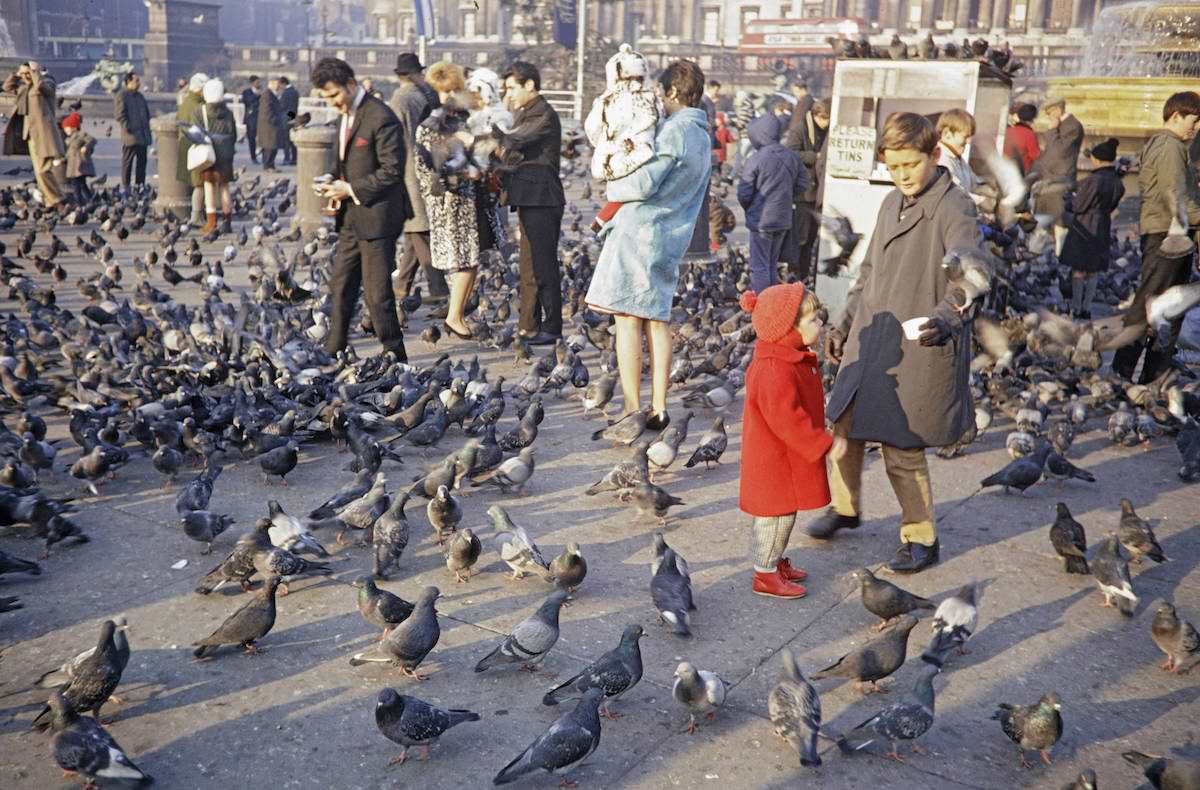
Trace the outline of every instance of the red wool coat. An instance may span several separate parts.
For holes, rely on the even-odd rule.
[[[759,338],[747,376],[743,418],[739,508],[753,516],[778,516],[826,506],[831,501],[825,459],[833,440],[824,428],[824,399],[815,354],[805,348],[798,349],[779,343],[771,343]],[[785,340],[794,338],[794,329]]]

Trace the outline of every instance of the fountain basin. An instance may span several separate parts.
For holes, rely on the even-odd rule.
[[[1122,148],[1131,147],[1140,148],[1141,142],[1163,126],[1162,108],[1168,97],[1177,92],[1197,89],[1197,79],[1185,77],[1072,77],[1050,78],[1046,80],[1048,96],[1065,98],[1068,110],[1082,123],[1090,139],[1102,139],[1112,136],[1121,140]]]

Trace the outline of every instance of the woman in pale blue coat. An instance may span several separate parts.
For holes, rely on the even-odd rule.
[[[630,175],[608,182],[607,198],[624,204],[607,227],[605,241],[585,300],[592,309],[615,315],[617,357],[626,415],[639,410],[642,363],[642,334],[648,341],[651,365],[651,415],[647,428],[660,431],[669,421],[666,404],[672,345],[668,322],[678,281],[680,264],[692,237],[700,208],[709,184],[712,155],[707,116],[701,105],[705,80],[702,70],[693,62],[679,60],[670,64],[659,77],[667,118],[656,135],[654,158]]]

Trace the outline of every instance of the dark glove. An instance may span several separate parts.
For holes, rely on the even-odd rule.
[[[829,330],[825,336],[823,349],[826,358],[835,362],[840,362],[842,355],[846,338],[843,332],[835,328]]]
[[[918,338],[920,345],[928,347],[944,345],[952,338],[952,331],[948,323],[941,318],[934,316],[917,328],[922,332]]]

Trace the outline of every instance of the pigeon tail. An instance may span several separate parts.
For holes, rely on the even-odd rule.
[[[1065,558],[1065,569],[1067,573],[1086,575],[1090,574],[1090,569],[1086,559],[1082,557],[1069,556]]]
[[[513,782],[522,776],[534,770],[529,757],[531,748],[529,747],[511,762],[499,771],[493,780],[493,785],[501,785]]]

